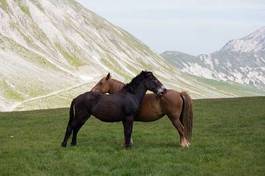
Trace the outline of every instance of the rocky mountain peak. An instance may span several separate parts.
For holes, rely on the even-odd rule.
[[[256,53],[265,51],[265,26],[264,26],[260,28],[246,36],[242,38],[229,41],[222,49],[222,50],[234,52],[239,52],[243,53],[252,52]]]

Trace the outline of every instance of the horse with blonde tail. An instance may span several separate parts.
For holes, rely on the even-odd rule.
[[[161,118],[166,115],[167,115],[173,125],[177,130],[179,134],[180,138],[180,143],[181,147],[188,147],[191,143],[192,131],[193,121],[192,100],[190,96],[185,92],[178,92],[174,90],[168,89],[162,96],[158,96],[154,94],[147,94],[145,95],[137,113],[134,120],[136,121],[149,122],[157,120]],[[117,80],[111,78],[110,72],[108,75],[100,80],[91,90],[95,92],[108,93],[112,94],[119,91],[123,88],[125,84]]]

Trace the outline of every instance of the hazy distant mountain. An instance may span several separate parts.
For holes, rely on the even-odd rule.
[[[216,52],[209,54],[204,54],[197,56],[193,56],[178,52],[174,51],[167,51],[161,54],[165,58],[172,63],[179,69],[180,69],[184,72],[194,75],[199,76],[210,79],[220,80],[227,81],[233,81],[242,84],[250,85],[261,89],[265,89],[265,27],[263,27],[244,37],[236,40],[232,40],[226,44],[223,48]]]
[[[101,76],[106,75],[107,72],[111,72],[115,78],[125,81],[129,80],[142,70],[152,70],[167,87],[179,90],[187,90],[194,97],[213,97],[236,96],[264,94],[264,92],[233,84],[227,84],[223,82],[209,82],[208,80],[195,77],[180,72],[158,55],[153,52],[146,46],[127,32],[118,27],[113,25],[104,19],[89,11],[73,0],[23,0],[19,1],[7,0],[0,0],[0,110],[18,110],[61,107],[68,106],[72,98],[82,92],[89,90],[92,86]]]

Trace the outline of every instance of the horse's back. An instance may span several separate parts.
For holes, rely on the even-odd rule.
[[[97,118],[103,121],[121,121],[123,117],[134,113],[137,111],[136,106],[133,108],[134,105],[128,96],[125,95],[127,94],[113,94],[107,95],[103,94],[97,102],[98,103],[92,107],[91,113]]]
[[[162,99],[161,98],[161,103],[163,110],[167,113],[180,113],[182,111],[183,101],[182,96],[181,98],[182,92],[178,92],[174,90],[169,89],[164,95]]]
[[[160,97],[152,93],[150,94],[146,94],[142,102],[137,115],[136,120],[137,121],[154,121],[159,119],[164,115],[169,113],[174,113],[174,112],[178,113],[181,111],[182,105],[182,101],[181,96],[180,98],[181,93],[174,90],[168,89],[166,93],[162,96]]]
[[[96,103],[100,98],[103,94],[94,92],[89,91],[91,92],[86,92],[77,96],[77,97],[73,99],[73,102],[76,104],[82,104],[86,105],[89,103],[87,102],[92,103]]]

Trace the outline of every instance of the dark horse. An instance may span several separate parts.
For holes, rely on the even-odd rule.
[[[92,115],[101,120],[105,122],[116,122],[121,121],[123,122],[125,141],[125,147],[129,147],[131,144],[131,135],[133,126],[133,122],[137,111],[138,111],[140,104],[147,90],[152,91],[158,95],[162,95],[166,90],[164,87],[151,72],[142,71],[139,75],[132,79],[132,81],[124,86],[122,89],[113,94],[108,95],[97,92],[87,92],[76,97],[72,102],[70,108],[70,118],[66,130],[65,136],[63,141],[61,145],[66,148],[67,141],[73,131],[72,141],[71,144],[76,146],[77,140],[77,134],[80,129],[87,119]]]
[[[193,119],[192,104],[192,100],[189,95],[185,92],[179,92],[172,90],[168,89],[163,95],[164,96],[159,97],[154,94],[147,94],[145,95],[138,112],[134,120],[137,121],[141,121],[146,122],[153,121],[157,120],[161,118],[165,115],[167,115],[174,126],[177,130],[180,136],[180,145],[183,147],[188,147],[191,143],[192,127]],[[111,78],[110,74],[103,78],[93,87],[91,91],[99,92],[104,93],[108,93],[112,94],[124,88],[124,83],[117,80]]]

